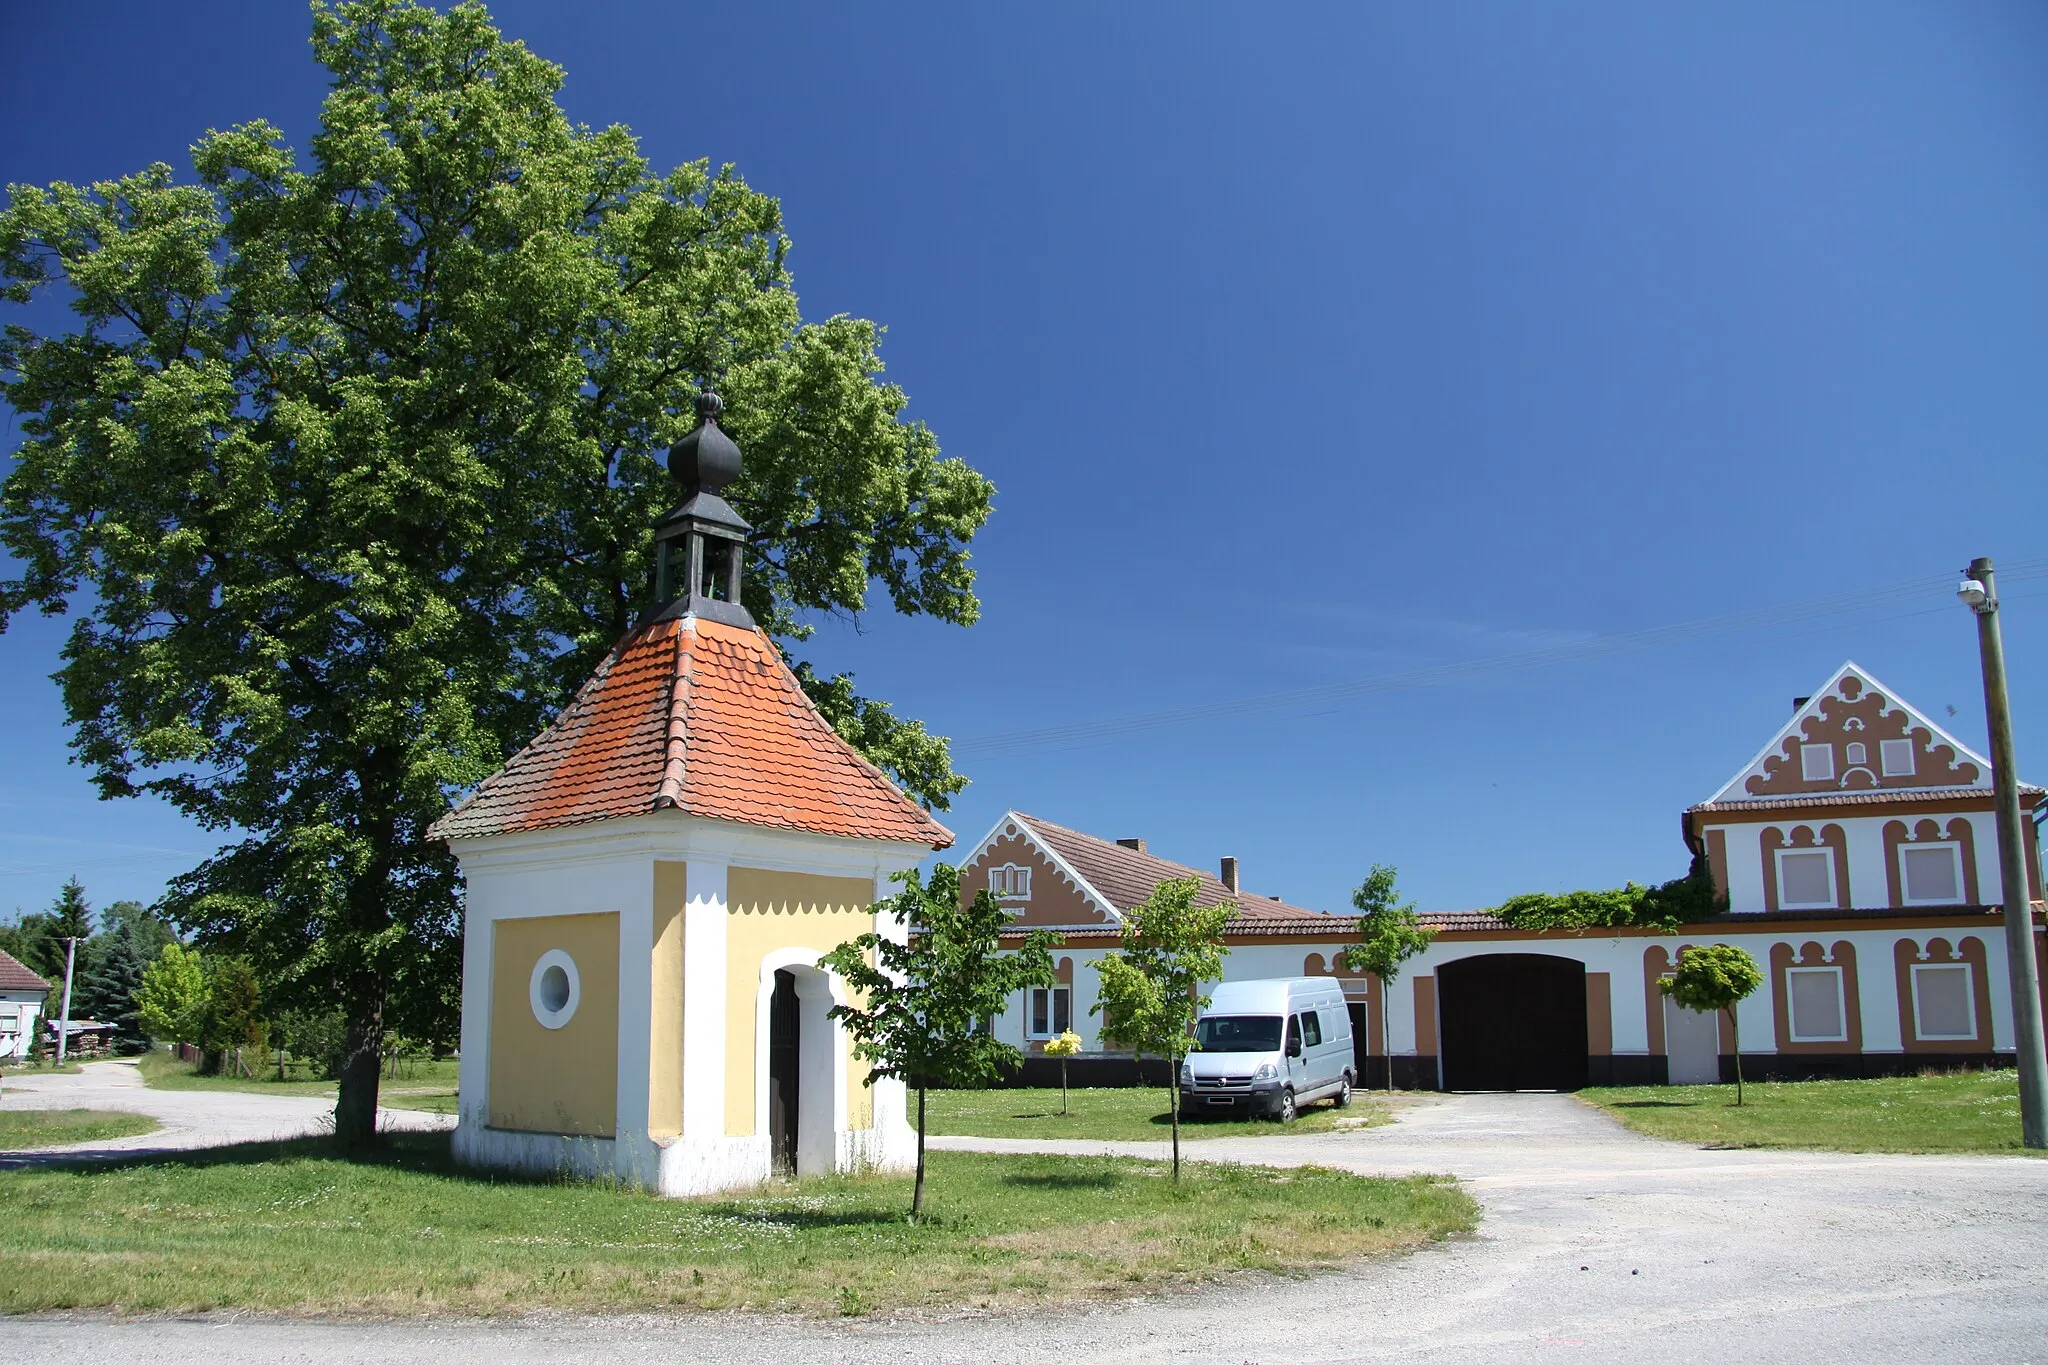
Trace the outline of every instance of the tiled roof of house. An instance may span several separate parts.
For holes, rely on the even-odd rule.
[[[1733,799],[1703,802],[1687,808],[1689,813],[1704,813],[1807,808],[1846,805],[1938,804],[1945,801],[1984,800],[1992,794],[1981,788],[1958,787],[1946,789],[1868,790],[1825,792],[1770,798]],[[2048,789],[2022,783],[2017,790],[2024,805],[2031,807],[2048,795]]]
[[[667,809],[750,825],[947,847],[954,836],[839,737],[816,710],[772,643],[761,632],[693,616],[653,622],[627,635],[551,725],[432,827],[430,837],[452,840],[558,827]]]
[[[18,960],[4,951],[0,951],[0,990],[23,991],[50,990],[50,984]]]
[[[1119,911],[1126,911],[1146,900],[1161,881],[1194,876],[1202,883],[1198,904],[1232,903],[1234,911],[1226,932],[1297,932],[1323,934],[1340,931],[1347,918],[1290,905],[1242,891],[1231,893],[1215,875],[1018,812],[1012,813]]]

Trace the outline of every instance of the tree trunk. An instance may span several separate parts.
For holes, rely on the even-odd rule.
[[[1734,1065],[1738,1094],[1737,1107],[1744,1106],[1744,1096],[1740,1049],[1739,1026],[1734,1009],[1730,1007],[1724,1011],[1729,1019],[1734,1050]]]
[[[1069,1112],[1068,1095],[1067,1058],[1063,1054],[1060,1059],[1061,1073],[1062,1105],[1062,1115],[1067,1116]]]
[[[1385,978],[1381,978],[1380,1002],[1381,1006],[1383,1056],[1387,1094],[1391,1096],[1395,1088],[1392,1069],[1391,1034],[1391,996],[1390,985]]]
[[[346,1027],[335,1117],[335,1135],[343,1150],[364,1149],[374,1144],[381,1066],[382,1024],[380,995],[375,995],[352,1011]]]
[[[925,1179],[926,1087],[921,1081],[918,1087],[918,1125],[916,1167],[911,1215],[913,1222],[921,1216]]]
[[[1174,1183],[1178,1184],[1180,1173],[1180,1132],[1177,1083],[1180,1064],[1169,1056],[1168,1090],[1169,1108],[1172,1130],[1172,1170]]]

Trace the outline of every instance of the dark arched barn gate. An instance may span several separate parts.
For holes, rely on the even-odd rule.
[[[1437,969],[1440,1053],[1445,1090],[1575,1090],[1588,1084],[1588,1027],[1584,963],[1576,960],[1540,954],[1487,954],[1451,961]]]

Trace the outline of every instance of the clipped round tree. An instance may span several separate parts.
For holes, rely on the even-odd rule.
[[[1754,992],[1762,982],[1762,974],[1753,957],[1734,945],[1716,944],[1685,949],[1673,975],[1660,981],[1660,990],[1683,1007],[1704,1013],[1718,1010],[1728,1018],[1733,1038],[1738,1107],[1744,1103],[1739,1027],[1735,1006]]]
[[[1069,1029],[1043,1044],[1043,1054],[1059,1058],[1062,1098],[1062,1116],[1069,1114],[1067,1061],[1082,1050],[1083,1042],[1079,1035]]]

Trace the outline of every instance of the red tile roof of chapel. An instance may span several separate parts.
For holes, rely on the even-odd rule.
[[[621,642],[551,725],[431,828],[431,838],[462,839],[566,826],[669,809],[748,825],[947,847],[954,837],[844,741],[818,713],[772,643],[758,631],[687,615],[642,626]]]
[[[20,961],[4,951],[0,951],[0,990],[19,991],[47,991],[52,988],[49,983]]]

